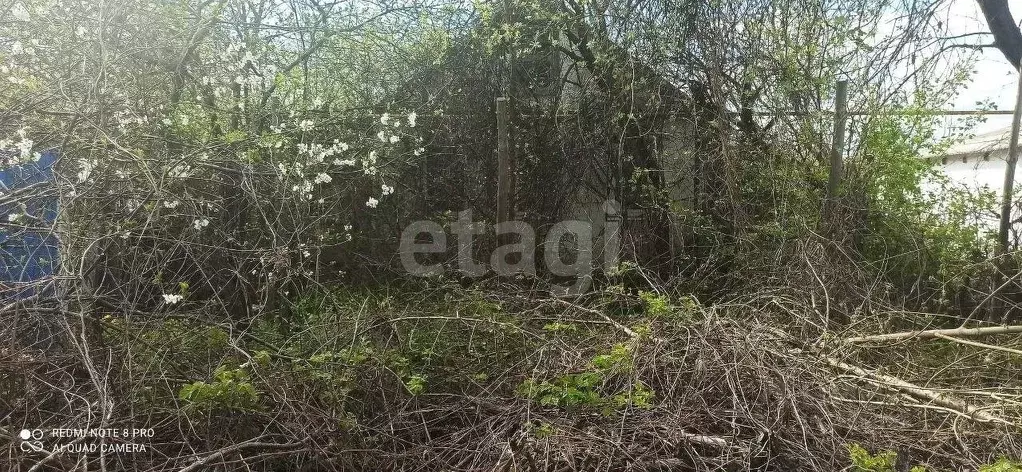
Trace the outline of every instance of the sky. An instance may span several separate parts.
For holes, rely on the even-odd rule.
[[[1012,68],[1010,64],[996,48],[983,48],[978,57],[971,80],[950,108],[962,110],[975,109],[977,101],[990,100],[997,104],[999,110],[1012,110],[1014,106],[1018,75]],[[952,0],[948,12],[948,28],[951,34],[961,34],[988,31],[984,18],[975,0]],[[987,121],[978,125],[973,131],[977,134],[1011,126],[1011,115],[988,116]],[[1008,3],[1017,22],[1022,16],[1022,2],[1012,0]],[[982,43],[992,43],[992,37],[984,37]]]

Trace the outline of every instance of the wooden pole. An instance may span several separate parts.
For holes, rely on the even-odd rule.
[[[1008,157],[1005,172],[998,239],[999,245],[999,256],[1003,256],[1008,252],[1009,236],[1011,221],[1011,210],[1013,199],[1013,187],[1015,175],[1015,170],[1018,159],[1018,154],[1020,123],[1022,123],[1022,90],[1022,73],[1019,74],[1015,111],[1012,123]]]
[[[498,137],[498,169],[496,223],[511,221],[514,217],[513,202],[513,185],[514,171],[510,145],[509,114],[506,97],[498,97],[496,101],[497,127]]]
[[[845,142],[847,114],[847,80],[838,80],[836,90],[834,128],[830,158],[830,168],[828,177],[825,207],[825,216],[829,219],[838,190],[841,182],[843,166],[842,158]]]
[[[1013,198],[1013,190],[1018,154],[1020,124],[1022,122],[1022,73],[1020,71],[1016,93],[1016,105],[1014,110],[1004,179],[999,226],[997,252],[995,260],[995,271],[993,279],[993,290],[987,298],[992,300],[989,313],[991,317],[1003,311],[1002,303],[996,296],[1007,284],[1001,284],[1005,273],[1010,270],[1006,256],[1009,251],[1009,239]],[[968,323],[968,317],[963,323]]]

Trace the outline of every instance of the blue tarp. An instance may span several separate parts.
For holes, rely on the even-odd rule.
[[[57,158],[57,152],[45,152],[38,161],[5,166],[0,165],[0,299],[21,298],[39,293],[39,282],[49,280],[56,272],[59,261],[58,241],[54,232],[58,206],[53,168]],[[8,215],[16,215],[12,220]]]

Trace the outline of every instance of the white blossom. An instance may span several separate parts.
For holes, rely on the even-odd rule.
[[[15,20],[25,22],[30,21],[30,17],[29,13],[25,7],[20,3],[15,3],[12,8],[10,12],[12,16]]]
[[[178,303],[183,300],[183,296],[176,294],[162,294],[165,303],[172,305]]]
[[[7,218],[9,222],[15,222],[19,219],[21,215],[16,213],[10,213]]]
[[[394,188],[385,184],[384,183],[381,187],[383,197],[391,194],[394,192]]]
[[[387,140],[386,134],[385,131],[381,130],[377,135],[378,139],[382,142],[386,142]]]
[[[370,151],[368,155],[367,159],[363,160],[363,170],[366,175],[374,175],[378,172],[375,165],[377,161],[377,155],[376,151]]]
[[[311,120],[306,119],[298,123],[298,128],[302,131],[306,132],[312,130],[314,126],[314,122]]]
[[[375,198],[371,197],[366,201],[366,206],[370,208],[375,208],[378,206],[379,202],[380,201]]]
[[[301,184],[292,186],[292,191],[301,193],[306,194],[306,198],[311,198],[310,192],[313,190],[313,183],[307,180],[303,180]]]
[[[173,209],[180,205],[181,202],[178,200],[174,200],[176,201],[164,201],[163,204],[164,207],[169,209]]]
[[[409,127],[415,127],[416,125],[417,114],[414,110],[408,114],[407,118]]]
[[[314,181],[316,184],[327,183],[331,182],[332,180],[331,176],[329,174],[320,172],[315,178]]]
[[[27,128],[22,128],[17,131],[20,141],[15,144],[20,156],[20,161],[28,161],[30,157],[33,157],[32,148],[35,142],[27,137]],[[7,147],[12,143],[5,139],[4,145],[0,147],[1,148]],[[39,160],[40,153],[36,153],[35,160]]]
[[[390,136],[389,140],[391,144],[394,144],[400,141],[400,137],[396,135],[392,135],[394,136]]]
[[[209,225],[209,220],[204,218],[202,219],[197,219],[193,221],[193,226],[196,230],[200,230],[205,227]]]
[[[79,184],[85,182],[89,177],[96,164],[96,160],[80,160],[81,168],[77,175]]]
[[[380,118],[380,123],[386,125],[387,125],[390,119],[390,117],[389,113],[383,113]]]

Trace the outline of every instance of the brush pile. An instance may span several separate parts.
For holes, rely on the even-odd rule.
[[[1017,439],[1022,423],[1019,327],[929,331],[873,336],[900,316],[891,312],[835,330],[821,329],[817,309],[780,290],[706,308],[693,298],[650,292],[624,293],[607,290],[573,301],[532,296],[509,288],[466,290],[451,287],[411,290],[406,287],[383,291],[338,290],[307,299],[289,325],[266,323],[243,327],[179,318],[107,317],[102,340],[83,338],[79,314],[56,307],[9,307],[4,316],[19,312],[22,320],[47,316],[64,345],[45,349],[8,346],[0,354],[3,433],[18,442],[19,429],[45,429],[44,451],[12,451],[2,460],[5,470],[460,470],[535,471],[772,470],[943,470],[972,470],[1022,455]],[[152,428],[152,438],[50,438],[50,429]],[[96,443],[100,452],[53,452],[56,445]],[[141,443],[145,450],[129,454],[100,451],[119,443]],[[915,313],[904,320],[931,319]]]

